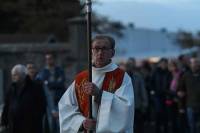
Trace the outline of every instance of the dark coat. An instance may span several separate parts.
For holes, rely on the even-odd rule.
[[[166,105],[165,103],[167,98],[170,93],[169,89],[171,80],[172,80],[172,76],[170,72],[168,70],[164,70],[158,67],[153,73],[151,79],[151,90],[152,90],[156,93],[153,96],[153,102],[155,106],[156,111],[160,112],[161,111],[165,111]]]
[[[166,97],[169,92],[170,85],[172,78],[172,74],[166,69],[167,70],[162,70],[162,69],[158,67],[153,73],[151,79],[151,89],[155,91],[155,95],[161,97]]]
[[[33,81],[32,82],[28,76],[25,81],[25,83],[24,87],[20,88],[15,85],[17,84],[12,83],[10,88],[7,93],[5,98],[5,102],[3,110],[1,124],[6,127],[8,128],[9,133],[41,133],[42,131],[42,122],[43,116],[45,112],[45,98],[43,90],[42,85]]]
[[[194,73],[190,71],[184,73],[180,80],[178,88],[180,92],[181,91],[182,91],[186,93],[186,101],[187,107],[190,107],[194,109],[200,109],[200,69],[198,72]]]
[[[64,94],[65,90],[65,75],[64,71],[61,67],[57,66],[53,69],[53,72],[51,71],[47,68],[44,68],[41,72],[40,71],[36,77],[37,80],[43,81],[47,86],[49,89],[52,95],[53,101],[55,103],[53,103],[55,107],[54,109],[57,110],[58,106],[58,103],[63,94]],[[44,82],[46,82],[47,80],[47,83]]]

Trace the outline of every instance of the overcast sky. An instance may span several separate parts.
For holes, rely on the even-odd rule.
[[[132,22],[134,23],[136,27],[140,27],[154,29],[158,29],[165,28],[169,30],[170,31],[176,31],[180,29],[194,32],[199,31],[200,31],[200,0],[97,0],[101,3],[93,5],[93,10],[97,11],[100,14],[108,16],[111,19],[115,20],[119,20],[126,24]]]

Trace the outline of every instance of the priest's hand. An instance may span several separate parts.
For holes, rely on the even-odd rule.
[[[89,130],[95,130],[96,128],[96,120],[86,118],[83,122],[83,125],[84,129]]]
[[[83,88],[84,88],[84,92],[89,95],[91,95],[97,97],[99,96],[101,92],[99,88],[93,83],[89,82],[85,82],[87,83],[84,83]]]

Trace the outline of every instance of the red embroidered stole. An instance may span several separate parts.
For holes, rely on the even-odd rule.
[[[78,103],[80,111],[85,117],[88,117],[89,113],[89,103],[88,98],[89,96],[84,93],[83,89],[82,85],[83,87],[84,82],[88,81],[88,71],[84,71],[82,72],[76,76],[75,81],[75,90]],[[103,81],[102,88],[102,90],[107,91],[113,93],[121,86],[123,80],[124,74],[125,72],[119,68],[118,68],[113,71],[109,72],[107,72]]]

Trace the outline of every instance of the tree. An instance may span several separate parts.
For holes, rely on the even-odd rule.
[[[181,45],[181,47],[186,48],[190,48],[194,46],[194,41],[193,34],[185,31],[179,31],[177,35],[177,40]]]
[[[199,47],[200,45],[200,32],[199,32],[195,35],[190,32],[184,31],[179,31],[177,34],[177,40],[179,44],[180,44],[182,48],[191,48],[197,46]]]
[[[86,12],[82,10],[84,7],[83,3],[81,4],[80,0],[0,0],[0,15],[1,19],[0,24],[0,34],[54,34],[60,41],[65,40],[68,36],[68,26],[66,20],[73,17],[81,15],[81,12]],[[122,23],[117,21],[110,21],[107,17],[101,16],[96,13],[93,13],[93,30],[98,33],[113,33],[119,36],[123,35],[121,31],[124,27]]]
[[[122,30],[126,27],[119,21],[112,21],[107,18],[107,17],[96,14],[98,13],[93,13],[92,18],[93,18],[92,22],[93,26],[93,31],[97,33],[112,33],[118,36],[118,37],[122,37],[123,35]]]
[[[0,33],[30,33],[28,34],[35,33],[51,33],[62,38],[62,37],[66,38],[67,31],[66,20],[67,19],[76,16],[80,15],[80,5],[79,0],[26,0],[1,0],[0,3],[0,14],[1,20],[0,25]]]
[[[114,21],[109,19],[107,16],[101,15],[94,11],[92,11],[92,28],[93,32],[95,32],[99,34],[105,33],[109,33],[117,35],[118,37],[122,37],[123,35],[122,31],[125,27],[124,24],[119,21]],[[85,1],[87,0],[80,0],[82,12],[83,17],[85,14]],[[97,0],[96,1],[92,1],[93,6],[95,4],[102,4]]]

